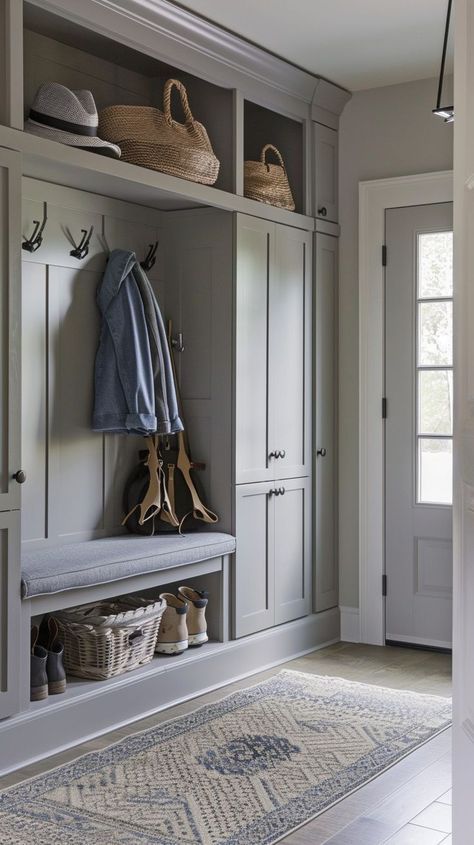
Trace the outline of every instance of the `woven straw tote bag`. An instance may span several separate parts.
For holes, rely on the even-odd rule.
[[[277,148],[271,144],[266,144],[261,151],[260,161],[244,161],[244,192],[245,196],[267,204],[284,208],[292,211],[296,209],[282,156]],[[279,164],[268,164],[265,157],[270,150],[278,160]]]
[[[121,158],[127,162],[200,183],[210,185],[214,184],[218,176],[220,163],[214,153],[205,127],[194,119],[189,104],[185,87],[181,82],[175,79],[170,79],[165,83],[163,97],[163,112],[153,107],[116,105],[105,108],[100,112],[99,121],[101,137],[105,140],[117,142],[120,138]],[[185,123],[176,122],[171,115],[171,94],[174,86],[178,90],[185,117]]]

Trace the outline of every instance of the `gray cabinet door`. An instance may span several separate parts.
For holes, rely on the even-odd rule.
[[[235,368],[236,390],[235,423],[236,454],[235,461],[235,478],[237,483],[243,483],[270,480],[274,477],[273,461],[269,456],[269,444],[274,442],[273,419],[268,413],[269,401],[269,302],[270,280],[273,275],[273,242],[274,224],[248,216],[236,215],[236,301]]]
[[[314,142],[313,146],[314,164],[313,170],[314,176],[314,216],[333,222],[338,222],[338,134],[335,130],[318,123],[314,123]]]
[[[269,378],[270,388],[268,412],[269,418],[268,432],[273,432],[273,439],[269,438],[269,454],[275,455],[272,459],[275,477],[299,477],[311,474],[311,310],[312,246],[311,234],[282,225],[276,225],[270,244],[274,251],[273,272],[270,279],[269,360]]]
[[[338,239],[320,234],[316,238],[315,348],[315,402],[316,424],[314,449],[315,455],[315,611],[321,611],[337,605],[338,599],[336,524],[336,476],[337,470],[335,433],[337,424],[336,403],[337,283],[337,259]]]
[[[277,480],[275,487],[281,494],[272,496],[274,511],[275,534],[274,539],[275,595],[275,624],[281,624],[307,615],[310,609],[311,597],[311,541],[312,537],[311,514],[311,482],[309,478]]]
[[[236,489],[235,516],[235,532],[238,539],[237,550],[234,561],[234,636],[241,637],[271,627],[274,623],[274,595],[275,591],[274,568],[274,496],[270,495],[272,485],[263,483],[259,484],[240,485]]]
[[[0,720],[19,711],[20,695],[20,676],[21,670],[20,661],[26,657],[28,651],[20,646],[20,515],[19,511],[0,512],[0,604]]]
[[[21,280],[20,257],[21,229],[21,185],[20,154],[0,147],[0,312],[2,317],[0,325],[0,512],[20,507],[20,487],[13,476],[20,467],[20,352],[21,348],[20,329],[20,302]]]

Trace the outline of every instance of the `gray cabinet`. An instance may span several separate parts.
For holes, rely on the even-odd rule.
[[[20,154],[1,148],[0,154],[0,294],[2,319],[0,325],[0,559],[0,719],[11,715],[19,709],[19,666],[20,644],[19,614],[17,604],[20,593],[19,509],[20,501],[20,487],[14,477],[20,466],[20,290],[19,245],[21,238],[20,216],[21,198]]]
[[[0,720],[19,711],[20,701],[20,673],[22,664],[21,659],[27,652],[20,642],[20,609],[18,605],[20,593],[20,515],[19,511],[0,512],[0,645],[1,652],[0,669]]]
[[[234,634],[238,637],[304,616],[310,610],[311,567],[311,315],[312,246],[310,233],[248,217],[238,216],[236,226],[236,332],[235,477],[236,481],[235,526],[237,541],[234,576]]]
[[[275,624],[281,624],[306,615],[310,609],[311,569],[311,481],[308,477],[300,479],[285,479],[276,483],[275,489],[280,491],[278,496],[272,495],[274,514],[274,561],[275,601]]]
[[[337,404],[336,388],[337,382],[337,359],[336,355],[337,333],[337,256],[338,242],[337,238],[319,234],[315,237],[316,265],[315,320],[315,427],[314,450],[315,468],[314,472],[315,486],[315,589],[314,606],[316,611],[321,611],[337,605],[338,595],[336,524],[336,489],[337,461],[336,454]]]
[[[20,487],[13,476],[20,467],[20,303],[21,276],[18,245],[21,241],[21,185],[20,154],[0,147],[0,311],[2,317],[0,327],[0,511],[15,509],[20,507]]]
[[[235,532],[237,539],[237,551],[234,562],[233,594],[234,602],[234,636],[241,637],[271,627],[275,619],[275,575],[274,556],[275,534],[274,528],[275,522],[274,496],[269,493],[273,486],[267,482],[237,486],[235,497]]]
[[[307,615],[310,607],[311,572],[311,483],[309,478],[296,479],[285,479],[275,482],[238,485],[236,489],[235,522],[237,545],[234,567],[234,633],[237,638]]]
[[[313,213],[315,217],[333,222],[338,222],[338,135],[337,131],[319,123],[313,123],[314,139],[313,145],[314,203]]]
[[[241,215],[237,218],[236,249],[236,331],[235,477],[237,484],[309,475],[311,469],[311,236],[307,232]]]

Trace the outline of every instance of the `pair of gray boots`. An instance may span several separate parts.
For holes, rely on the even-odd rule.
[[[66,689],[66,675],[63,661],[64,647],[58,638],[59,631],[57,623],[53,616],[43,619],[40,628],[35,624],[31,630],[30,684],[30,701],[37,701],[45,699],[50,695],[63,693]]]

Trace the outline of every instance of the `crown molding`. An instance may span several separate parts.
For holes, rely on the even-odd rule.
[[[31,0],[34,4],[109,37],[113,37],[130,46],[217,84],[240,89],[247,96],[251,96],[253,101],[268,105],[274,102],[291,114],[302,117],[307,116],[323,90],[324,110],[338,116],[350,94],[338,86],[299,68],[167,0],[80,0]]]

